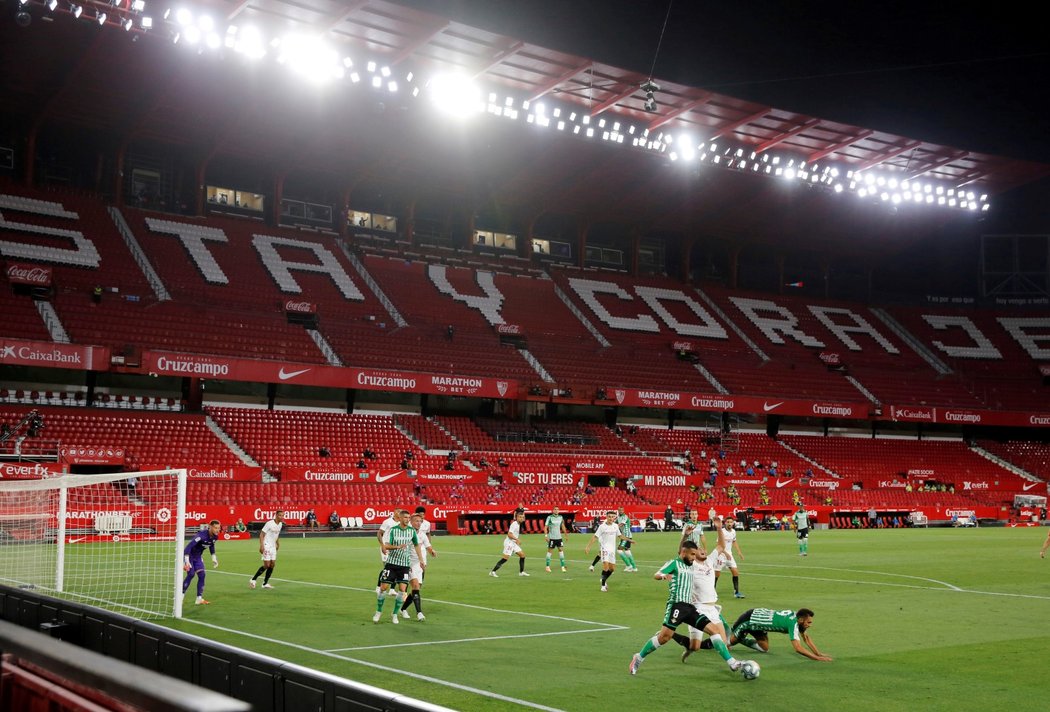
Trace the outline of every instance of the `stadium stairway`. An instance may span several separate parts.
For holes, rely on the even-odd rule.
[[[254,467],[261,467],[261,465],[244,450],[240,446],[236,441],[219,426],[211,416],[210,414],[205,414],[205,424],[216,436],[221,441],[246,465]],[[262,468],[263,482],[273,481],[277,480],[264,468]]]

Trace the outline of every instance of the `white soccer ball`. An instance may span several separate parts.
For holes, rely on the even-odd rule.
[[[745,680],[753,680],[759,677],[761,669],[758,663],[753,660],[744,661],[740,669],[742,675]]]

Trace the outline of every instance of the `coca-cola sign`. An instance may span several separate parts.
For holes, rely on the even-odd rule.
[[[11,262],[7,266],[7,272],[8,282],[15,284],[22,284],[40,287],[49,287],[52,283],[53,271],[50,266],[37,265]]]
[[[505,324],[498,324],[495,328],[497,333],[503,335],[523,335],[523,330],[521,326],[517,324]]]
[[[694,343],[690,341],[679,340],[672,342],[672,350],[679,352],[688,352],[690,353],[696,351]]]
[[[835,352],[822,352],[818,355],[821,361],[830,366],[836,366],[841,365],[841,358],[839,353]]]
[[[315,314],[317,310],[316,304],[307,301],[299,300],[287,300],[284,305],[285,311],[290,313],[303,314]]]

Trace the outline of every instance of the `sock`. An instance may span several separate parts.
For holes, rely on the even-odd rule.
[[[613,574],[613,570],[603,570],[601,578],[601,582],[602,586],[605,586],[609,578]]]
[[[565,556],[563,551],[560,551],[559,554],[560,566],[564,568],[565,566]]]
[[[551,554],[548,550],[548,552],[546,555],[546,565],[549,569],[551,562]]]
[[[270,579],[271,576],[274,569],[271,567],[272,568],[267,568],[264,577],[264,585],[267,584]]]
[[[418,589],[412,593],[412,599],[415,609],[417,613],[422,613],[421,598],[421,593]]]
[[[629,567],[631,565],[630,562],[628,553],[624,550],[620,550],[619,555],[624,564]]]
[[[265,568],[266,567],[260,566],[256,573],[255,574],[252,578],[253,581],[258,579],[257,578],[264,572]]]
[[[182,592],[184,593],[188,590],[189,586],[193,579],[195,572],[191,568],[191,571],[187,573],[184,579],[182,587]]]
[[[600,560],[600,555],[596,556],[595,556],[594,560],[593,560],[591,565],[592,567],[598,564]]]
[[[672,639],[674,642],[687,649],[689,649],[690,644],[690,640],[688,636],[677,633],[673,633]]]
[[[720,634],[716,634],[709,637],[712,646],[725,661],[729,661],[733,658]]]
[[[658,636],[654,635],[651,639],[647,641],[639,653],[640,657],[643,659],[662,645],[658,640]]]
[[[739,594],[739,578],[737,575],[733,575],[732,578],[733,587],[735,592]]]
[[[413,592],[411,592],[407,595],[406,595],[400,609],[403,613],[411,604],[413,600]]]
[[[404,592],[398,591],[395,597],[395,614],[400,610],[402,610],[402,606],[404,602],[404,598],[405,596]]]
[[[524,572],[525,568],[525,557],[519,557],[519,570],[520,572]]]
[[[804,539],[803,542],[803,551],[808,553],[808,539]]]
[[[385,591],[380,590],[377,596],[377,612],[382,612],[385,603],[386,595]]]
[[[633,568],[637,568],[637,566],[636,561],[634,557],[633,552],[628,552],[628,556],[630,560],[630,566]]]
[[[501,558],[496,564],[492,570],[492,571],[496,571],[500,569],[506,562],[506,559]]]
[[[205,585],[205,572],[202,568],[198,573],[197,594],[198,598],[202,598],[204,593]]]
[[[701,649],[712,649],[713,645],[710,639],[708,638],[701,641],[700,646]],[[677,633],[676,636],[677,638]]]

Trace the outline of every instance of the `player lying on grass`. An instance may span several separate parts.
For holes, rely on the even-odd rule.
[[[796,613],[789,610],[776,611],[766,608],[755,608],[744,612],[733,625],[729,646],[742,644],[759,652],[769,652],[768,632],[773,632],[787,634],[796,652],[813,660],[828,662],[832,661],[832,657],[824,654],[816,647],[808,633],[813,621],[814,612],[807,608],[800,608]],[[712,647],[708,640],[701,644],[702,648]],[[809,649],[802,646],[803,642]]]

